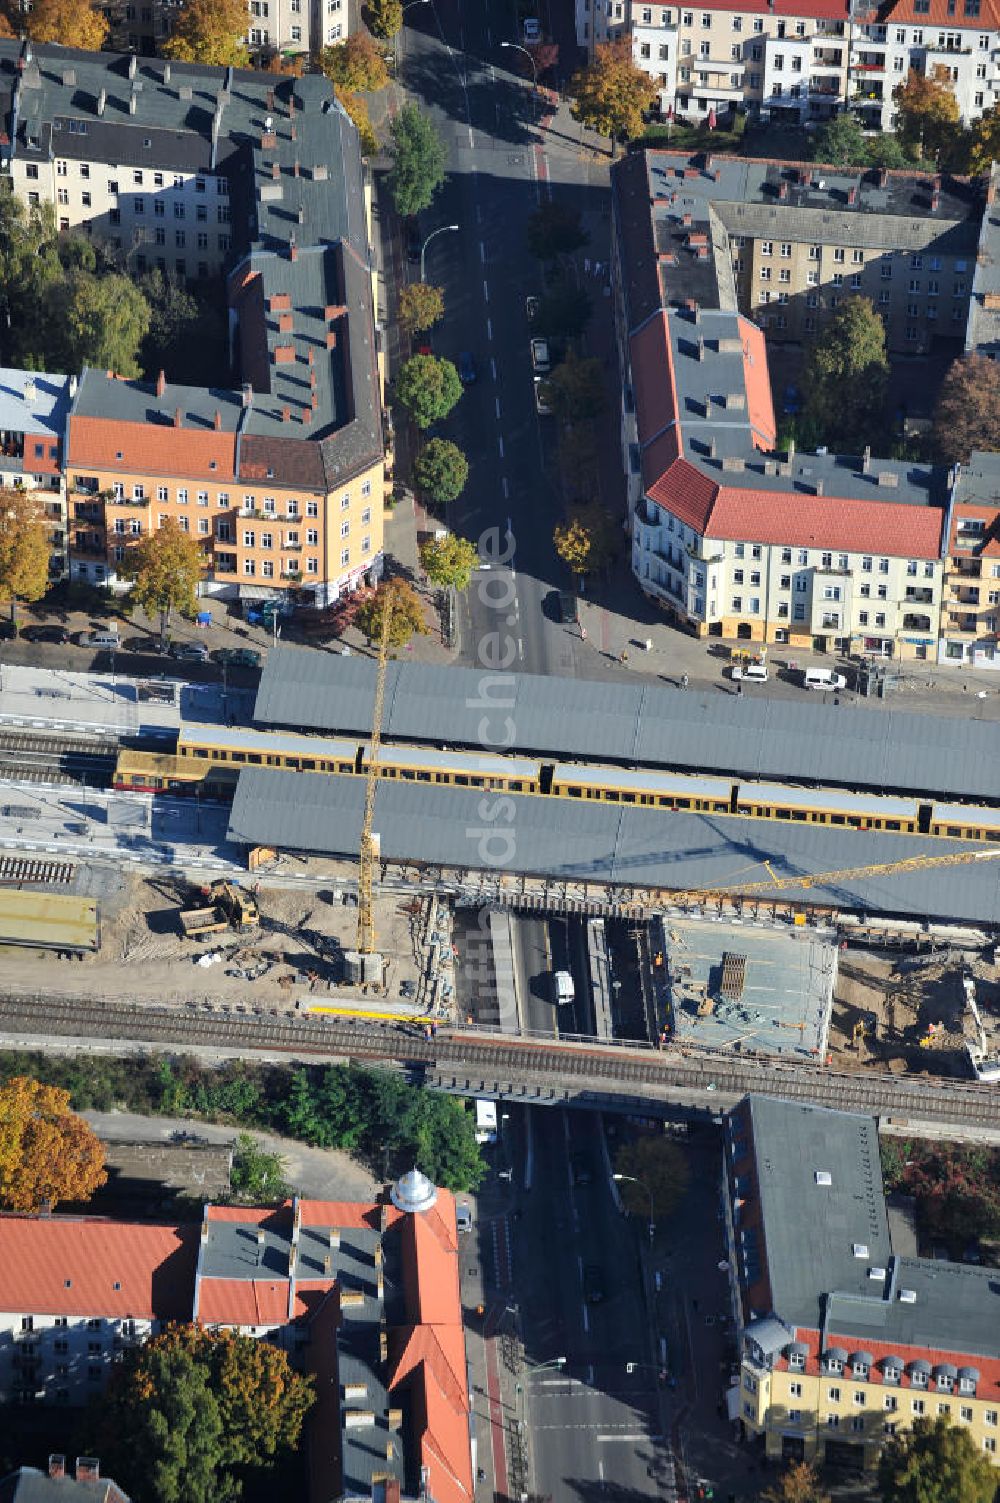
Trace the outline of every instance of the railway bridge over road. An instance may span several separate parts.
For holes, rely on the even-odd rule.
[[[1,994],[0,1036],[36,1046],[98,1049],[123,1046],[224,1057],[285,1059],[312,1062],[352,1060],[395,1065],[441,1089],[469,1096],[484,1095],[531,1104],[700,1116],[714,1114],[749,1091],[879,1116],[895,1125],[964,1131],[1000,1140],[1000,1113],[995,1089],[987,1084],[924,1077],[904,1079],[882,1074],[837,1072],[818,1065],[759,1057],[602,1044],[594,1040],[503,1037],[475,1029],[441,1029],[429,1039],[419,1030],[368,1023],[194,1007],[169,1009],[67,996]]]

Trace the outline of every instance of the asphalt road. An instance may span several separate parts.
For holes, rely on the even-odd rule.
[[[546,192],[568,195],[582,212],[599,212],[608,188],[587,188],[588,166],[570,152],[560,154],[556,170],[533,120],[531,91],[515,71],[519,54],[501,49],[500,42],[517,38],[510,0],[485,0],[479,8],[463,10],[457,0],[436,0],[414,12],[402,46],[400,80],[436,122],[449,148],[450,179],[420,220],[424,237],[439,226],[458,224],[459,232],[440,235],[427,247],[426,278],[446,290],[446,316],[433,332],[434,353],[453,359],[466,350],[474,357],[478,376],[440,432],[458,442],[471,458],[471,479],[448,519],[456,531],[475,539],[492,567],[479,573],[463,605],[462,656],[485,666],[567,674],[575,671],[572,635],[542,608],[546,595],[570,582],[552,547],[552,531],[561,514],[554,476],[554,423],[536,414],[525,297],[543,291],[541,267],[526,249],[526,222]]]
[[[558,1499],[615,1494],[633,1499],[671,1497],[669,1460],[660,1432],[659,1395],[650,1361],[649,1323],[643,1298],[637,1244],[632,1229],[613,1204],[600,1142],[600,1120],[589,1114],[534,1110],[532,1189],[520,1196],[521,1215],[515,1223],[514,1262],[526,1361],[522,1400],[531,1439],[533,1493]],[[585,1269],[594,1268],[604,1297],[589,1303],[584,1294]],[[589,1183],[573,1183],[585,1168]]]

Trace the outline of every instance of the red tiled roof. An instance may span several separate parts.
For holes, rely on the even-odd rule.
[[[899,1342],[886,1342],[837,1333],[835,1326],[826,1330],[825,1343],[827,1348],[834,1345],[841,1346],[850,1353],[861,1350],[871,1353],[876,1365],[885,1356],[895,1356],[907,1363],[920,1359],[930,1362],[932,1366],[949,1363],[955,1366],[974,1365],[981,1375],[976,1394],[980,1399],[996,1397],[1000,1392],[1000,1360],[978,1354],[923,1345],[909,1345]],[[820,1341],[819,1332],[813,1328],[800,1328],[795,1331],[795,1339],[809,1347],[804,1370],[807,1374],[819,1374]],[[904,1373],[900,1386],[904,1388],[911,1387],[909,1377]],[[779,1359],[782,1365],[787,1366],[787,1359]]]
[[[37,1218],[2,1216],[0,1220],[0,1252],[5,1308],[13,1311],[84,1317],[100,1315],[166,1320],[190,1320],[199,1231],[197,1224],[173,1226],[139,1224],[84,1217]]]
[[[198,1321],[203,1325],[252,1326],[286,1325],[288,1318],[288,1284],[286,1280],[223,1278],[202,1277],[199,1290]]]
[[[428,1473],[428,1495],[438,1503],[466,1503],[473,1496],[473,1486],[467,1408],[456,1408],[435,1381],[425,1382],[423,1394],[424,1402],[424,1428],[421,1437],[421,1460]]]
[[[677,418],[677,398],[670,350],[667,315],[664,309],[655,314],[630,338],[630,353],[639,443],[645,445]]]
[[[946,26],[950,29],[965,27],[983,32],[1000,28],[1000,3],[996,0],[981,0],[981,11],[975,18],[963,14],[964,6],[956,6],[955,13],[949,11],[949,0],[930,0],[929,12],[917,12],[914,0],[898,0],[880,14],[879,20],[896,23],[915,22],[919,25],[932,25]]]
[[[439,1190],[437,1203],[431,1211],[407,1217],[403,1224],[403,1273],[408,1317],[414,1322],[426,1325],[459,1321],[461,1307],[458,1272],[458,1253],[454,1198],[448,1191]]]
[[[74,416],[69,421],[69,455],[71,464],[146,475],[172,475],[223,482],[235,479],[236,434],[206,428],[126,422],[112,419]]]
[[[755,446],[765,450],[772,450],[776,443],[776,428],[765,341],[762,329],[740,315],[739,322],[740,332],[743,342],[743,356],[744,376],[747,395],[747,409]]]
[[[954,508],[952,519],[952,529],[949,541],[949,552],[955,552],[960,524],[965,521],[974,520],[982,521],[985,525],[980,537],[985,546],[975,548],[976,555],[989,551],[991,547],[995,546],[1000,528],[1000,503],[992,505],[967,502],[957,502]],[[960,551],[968,556],[968,547]]]
[[[309,1226],[336,1227],[346,1229],[377,1229],[380,1224],[381,1206],[354,1202],[333,1202],[301,1199],[299,1203],[301,1225]],[[387,1224],[391,1227],[403,1215],[394,1207],[388,1206]]]
[[[938,508],[888,502],[807,495],[796,492],[721,487],[712,506],[704,533],[714,538],[737,538],[749,542],[780,544],[926,559],[939,557],[943,514]]]
[[[650,498],[665,506],[684,523],[700,533],[704,533],[713,514],[713,508],[719,489],[716,483],[683,458],[677,458],[648,490]]]
[[[783,17],[846,20],[848,16],[847,0],[775,0],[773,5],[767,0],[750,0],[745,4],[738,4],[733,0],[706,0],[702,5],[699,0],[699,9],[732,12],[736,14],[762,14]]]

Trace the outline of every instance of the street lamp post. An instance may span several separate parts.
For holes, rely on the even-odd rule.
[[[649,1198],[649,1237],[652,1244],[655,1237],[655,1225],[653,1192],[645,1181],[635,1176],[620,1173],[616,1173],[612,1176],[616,1182],[628,1182],[636,1184],[645,1191]]]
[[[528,57],[532,67],[533,81],[532,97],[533,101],[533,117],[536,111],[536,103],[538,91],[537,70],[536,59],[527,47],[508,41],[502,41],[500,45],[506,49],[517,50]]]
[[[457,223],[440,227],[427,236],[421,248],[420,259],[420,279],[421,283],[425,282],[425,259],[427,247],[434,238],[443,233],[460,231],[460,227]]]

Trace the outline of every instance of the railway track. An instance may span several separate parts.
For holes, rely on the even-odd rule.
[[[751,1091],[843,1109],[960,1125],[997,1125],[996,1093],[988,1086],[933,1078],[902,1081],[893,1076],[829,1071],[819,1066],[757,1058],[633,1049],[599,1044],[523,1041],[468,1031],[441,1031],[431,1039],[376,1025],[255,1014],[244,1015],[191,1008],[174,1010],[122,1003],[96,1003],[86,998],[0,994],[0,1030],[11,1033],[99,1039],[108,1042],[232,1049],[248,1055],[259,1052],[390,1061],[419,1066],[442,1076],[512,1085],[561,1087],[595,1098],[648,1091],[662,1097],[673,1088],[705,1092],[705,1106],[711,1105],[712,1093],[738,1095]]]
[[[17,857],[4,854],[0,856],[0,886],[23,884],[63,885],[72,881],[75,869],[73,863],[69,862]]]
[[[34,735],[26,731],[0,731],[0,780],[52,784],[84,784],[92,786],[109,786],[113,774],[117,747],[115,743],[104,739],[50,735]]]

